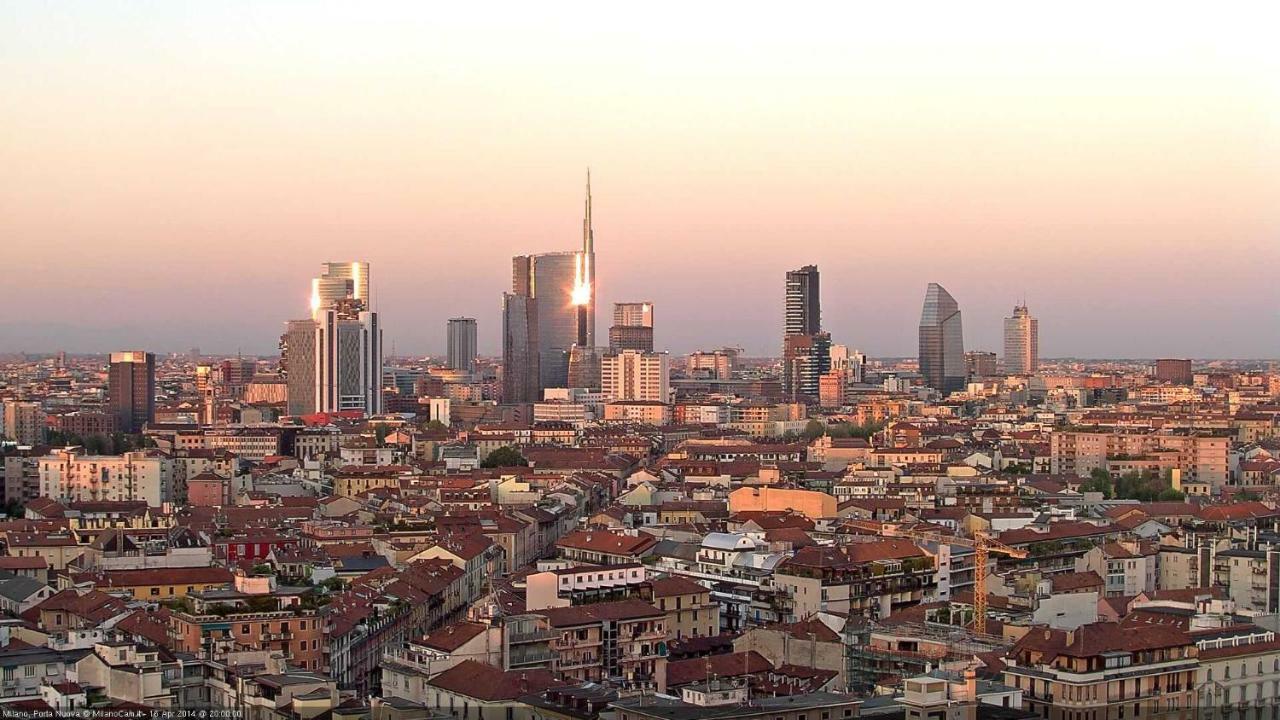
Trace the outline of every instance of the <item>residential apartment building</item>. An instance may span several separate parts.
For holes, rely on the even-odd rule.
[[[1005,659],[1004,684],[1023,690],[1023,707],[1048,720],[1104,720],[1193,717],[1197,701],[1196,682],[1199,648],[1186,632],[1176,626],[1159,624],[1137,625],[1122,629],[1114,623],[1092,623],[1070,630],[1033,628],[1018,641]]]
[[[937,592],[935,560],[912,542],[898,539],[883,540],[832,547],[808,547],[800,549],[790,558],[780,563],[773,577],[773,583],[791,595],[794,606],[787,620],[792,621],[820,612],[855,614],[870,618],[888,617],[894,612],[918,603]]]
[[[154,508],[174,500],[172,460],[161,453],[150,451],[136,451],[117,456],[88,455],[79,447],[54,450],[52,454],[41,459],[39,465],[41,495],[61,502],[82,501],[117,501],[136,500],[145,501]]]
[[[1096,469],[1112,470],[1108,462],[1119,459],[1128,460],[1165,458],[1168,467],[1179,469],[1185,481],[1205,483],[1216,489],[1228,483],[1228,452],[1231,442],[1229,436],[1198,433],[1152,432],[1094,428],[1095,429],[1055,431],[1050,434],[1050,472],[1054,474],[1073,474],[1085,477]]]
[[[669,356],[665,353],[658,353],[627,350],[603,355],[601,363],[601,394],[606,401],[628,400],[653,401],[665,403],[670,401]]]
[[[551,629],[559,634],[550,644],[557,657],[553,666],[555,671],[570,680],[599,682],[610,678],[629,683],[653,682],[660,691],[665,690],[666,643],[669,639],[665,612],[642,600],[627,599],[620,601],[542,610],[537,613],[545,616]]]

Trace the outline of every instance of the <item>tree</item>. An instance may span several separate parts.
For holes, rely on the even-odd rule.
[[[1097,492],[1102,493],[1103,497],[1107,499],[1112,499],[1115,495],[1115,486],[1110,475],[1104,470],[1096,468],[1091,473],[1091,478],[1080,485],[1080,490],[1082,493],[1089,492]]]
[[[803,430],[803,437],[810,442],[825,434],[826,430],[826,425],[815,419],[810,419]]]
[[[514,448],[510,446],[502,446],[489,453],[487,457],[482,461],[481,466],[483,468],[519,467],[528,466],[528,461]]]
[[[433,419],[423,425],[421,429],[426,432],[430,432],[434,433],[441,432],[446,432],[450,429],[446,424],[437,419]]]

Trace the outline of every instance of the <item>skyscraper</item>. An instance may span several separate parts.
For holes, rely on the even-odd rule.
[[[449,319],[447,330],[447,361],[450,368],[470,373],[474,371],[477,352],[477,326],[475,318],[463,317]]]
[[[812,334],[791,335],[786,337],[784,350],[783,387],[789,401],[811,403],[819,400],[820,378],[830,370],[830,359],[831,339],[828,333],[819,332]]]
[[[614,304],[613,321],[613,326],[638,327],[653,327],[653,314],[654,308],[652,302],[620,302]]]
[[[331,412],[357,410],[369,415],[382,413],[383,348],[382,343],[382,332],[377,313],[361,309],[364,305],[356,299],[349,299],[323,311],[317,323],[315,339],[316,359],[315,368],[316,412]]]
[[[529,403],[540,399],[540,354],[538,348],[539,325],[538,318],[538,305],[533,298],[523,294],[503,293],[503,401],[507,403]]]
[[[311,302],[313,319],[319,319],[318,314],[328,308],[333,307],[336,302],[346,299],[358,300],[365,309],[371,309],[369,264],[364,261],[328,262],[323,264],[323,273],[312,281],[312,297]]]
[[[819,397],[819,378],[830,369],[830,335],[821,332],[819,271],[815,265],[809,265],[786,273],[783,361],[783,391],[791,402],[816,402]]]
[[[653,349],[653,336],[654,326],[653,321],[654,305],[649,302],[630,302],[626,303],[614,303],[613,323],[609,330],[609,348],[611,352],[631,349],[650,353]]]
[[[984,351],[966,351],[965,355],[966,375],[971,381],[976,379],[994,377],[997,373],[997,359],[995,353]]]
[[[785,327],[783,336],[798,335],[812,335],[821,332],[820,308],[819,272],[815,265],[808,265],[796,270],[786,272]]]
[[[567,386],[570,352],[575,345],[595,347],[595,264],[590,177],[588,173],[582,245],[581,250],[518,256],[513,259],[512,294],[531,298],[536,306],[538,334],[536,340],[539,359],[539,388]],[[579,337],[580,324],[585,324],[585,339]],[[585,315],[585,323],[580,322],[580,315]]]
[[[961,312],[954,298],[938,283],[929,283],[919,326],[919,367],[927,385],[944,394],[963,390],[966,383],[966,369],[963,345]]]
[[[382,380],[383,376],[383,333],[378,314],[371,310],[371,288],[369,263],[362,261],[324,263],[322,275],[312,281],[311,311],[314,333],[310,348],[300,336],[309,327],[302,321],[292,321],[285,332],[295,347],[287,361],[295,365],[288,371],[298,379],[290,378],[290,411],[325,412],[356,410],[372,415],[383,412]],[[305,362],[309,353],[313,370],[309,378],[297,365]],[[306,380],[311,380],[313,390],[310,395],[299,386]]]
[[[155,421],[155,354],[143,351],[114,352],[110,356],[108,384],[108,397],[110,409],[117,419],[117,426],[123,433],[140,433],[146,423]]]
[[[315,320],[306,319],[288,321],[280,342],[281,358],[281,369],[286,378],[287,392],[287,414],[294,416],[312,413],[317,410],[317,389],[316,372],[317,368],[316,345],[318,324]]]
[[[537,321],[536,351],[539,357],[539,389],[547,387],[566,387],[569,349],[576,343],[578,326],[577,306],[571,303],[580,254],[576,252],[560,252],[516,257],[513,261],[513,295],[529,298],[536,307]]]
[[[1038,367],[1038,320],[1030,315],[1025,303],[1015,306],[1012,316],[1004,318],[1004,352],[1005,372],[1009,375],[1033,375]]]

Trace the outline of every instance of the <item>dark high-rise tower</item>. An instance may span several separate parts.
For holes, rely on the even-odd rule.
[[[447,329],[447,361],[450,368],[467,372],[474,372],[477,352],[477,326],[475,318],[463,317],[449,319]]]
[[[963,345],[961,312],[955,299],[938,283],[929,283],[919,326],[919,367],[927,385],[944,394],[963,390],[966,382],[966,368]]]
[[[538,350],[538,306],[535,300],[527,295],[503,293],[503,401],[507,403],[529,403],[540,399],[540,354]]]
[[[830,335],[821,332],[819,271],[815,265],[809,265],[786,273],[783,369],[783,388],[787,398],[793,402],[815,402],[818,397],[818,379],[830,369]]]
[[[122,432],[140,433],[146,423],[155,421],[155,354],[143,351],[124,351],[110,354],[108,386],[109,407],[116,417],[118,427]]]
[[[813,335],[821,332],[819,274],[817,267],[812,264],[786,273],[785,323],[784,336],[799,335]]]

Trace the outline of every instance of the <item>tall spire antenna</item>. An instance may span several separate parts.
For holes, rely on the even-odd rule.
[[[585,209],[583,231],[583,251],[585,255],[590,256],[594,253],[593,243],[592,212],[591,182],[590,173],[590,169],[588,166],[587,173],[586,190]]]

